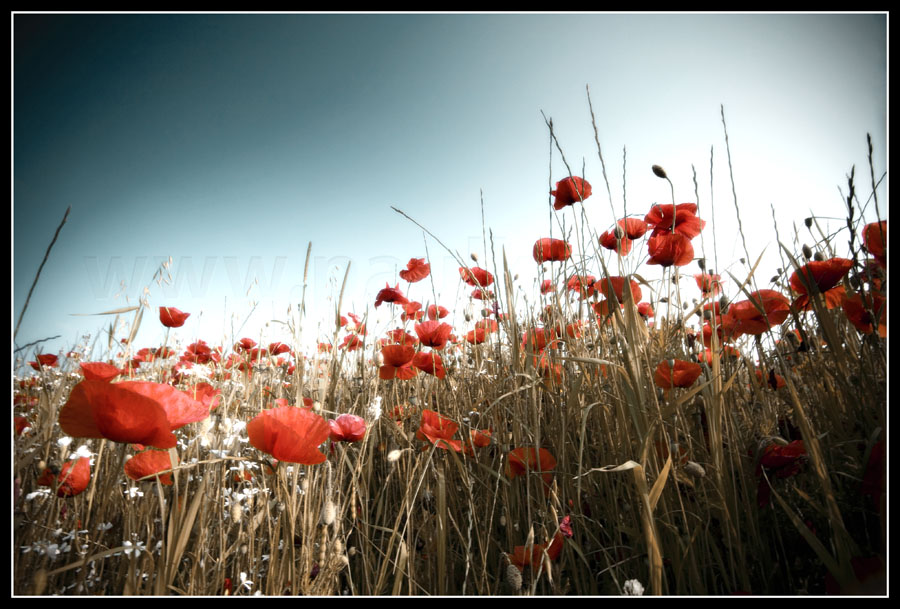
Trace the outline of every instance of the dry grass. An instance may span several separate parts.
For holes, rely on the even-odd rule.
[[[619,595],[637,579],[652,595],[823,594],[828,573],[847,591],[878,592],[885,579],[857,582],[853,565],[862,557],[886,562],[886,510],[861,489],[875,442],[886,439],[886,340],[857,332],[839,309],[829,309],[816,297],[812,313],[796,313],[758,339],[743,337],[740,357],[725,357],[714,339],[712,362],[691,388],[661,391],[652,380],[657,363],[674,358],[689,360],[703,348],[688,338],[695,315],[660,316],[650,328],[630,298],[607,319],[597,319],[587,303],[562,291],[523,307],[504,254],[497,269],[500,306],[510,314],[484,345],[461,343],[446,350],[447,379],[420,374],[410,381],[379,381],[372,337],[364,349],[301,359],[293,373],[266,360],[249,374],[212,366],[209,382],[221,390],[222,402],[208,420],[180,429],[173,486],[127,480],[122,470],[131,448],[104,440],[77,440],[64,447],[57,414],[80,377],[72,360],[40,372],[33,383],[16,383],[16,414],[27,413],[32,430],[14,441],[13,475],[18,486],[13,521],[13,594],[156,595]],[[249,445],[244,424],[281,397],[295,404],[311,396],[323,416],[351,413],[367,418],[368,432],[359,443],[327,446],[328,461],[318,466],[280,464],[269,474],[267,456]],[[459,439],[475,429],[493,429],[492,444],[469,457],[415,439],[421,413],[427,407],[460,424]],[[65,500],[35,482],[46,464],[62,464],[80,443],[93,455],[91,484],[83,494]],[[760,449],[773,442],[783,444],[800,434],[808,451],[798,474],[783,478],[770,475],[772,501],[758,506]],[[574,273],[609,275],[607,261],[624,273],[625,260],[596,251],[597,233],[576,213],[576,237],[592,257],[548,266],[556,286]],[[561,373],[544,375],[522,333],[585,319],[583,336],[566,339],[548,354]],[[505,474],[511,450],[518,447],[548,448],[558,463],[548,486],[537,473],[514,479]],[[554,561],[546,552],[521,572],[509,563],[514,547],[550,543],[568,515],[573,532]],[[164,382],[174,358],[138,368],[134,377]],[[756,380],[755,369],[781,374],[787,384],[778,390]],[[665,292],[681,280],[676,267],[664,274]],[[799,328],[807,341],[791,343],[781,331]],[[845,235],[819,242],[818,251],[847,242]],[[683,311],[677,289],[670,308]],[[750,275],[735,284],[754,283]]]

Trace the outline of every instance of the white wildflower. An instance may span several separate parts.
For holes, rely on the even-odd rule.
[[[65,436],[60,438],[57,442],[58,446],[59,446],[63,448],[67,447],[72,443],[73,439],[74,438],[67,436]]]
[[[644,589],[641,583],[636,579],[632,579],[626,581],[623,586],[624,595],[633,596],[642,596],[644,592]]]
[[[377,420],[382,414],[381,407],[382,397],[377,395],[367,409],[367,418],[373,421]]]

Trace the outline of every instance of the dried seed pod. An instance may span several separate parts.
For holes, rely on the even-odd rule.
[[[811,217],[808,217],[804,219],[805,226],[810,229],[813,223],[813,218]]]
[[[506,585],[514,592],[520,590],[522,586],[522,575],[518,569],[514,564],[511,563],[507,565],[504,580]]]
[[[471,259],[475,262],[478,262],[478,257],[477,253],[473,252],[470,255]]]
[[[697,463],[692,461],[688,461],[684,466],[684,470],[690,475],[694,477],[701,478],[706,475],[705,469]]]
[[[231,507],[231,518],[234,524],[239,523],[242,517],[243,513],[242,507],[239,502],[234,502]]]
[[[334,502],[330,499],[327,499],[324,504],[322,508],[321,515],[321,522],[326,526],[330,526],[334,522],[336,515],[336,510]]]
[[[698,266],[701,270],[705,270],[706,265],[705,260],[705,258],[698,258],[697,261]]]
[[[818,261],[820,262],[825,260],[825,256],[824,255],[821,251],[816,251],[813,257],[814,261]]]

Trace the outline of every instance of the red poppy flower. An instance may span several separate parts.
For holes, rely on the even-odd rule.
[[[471,296],[472,298],[480,300],[485,300],[489,301],[494,300],[495,296],[493,290],[486,290],[477,288],[472,291]]]
[[[869,310],[873,312],[875,316],[879,318],[878,327],[879,336],[886,338],[886,319],[887,315],[886,300],[881,294],[869,292],[865,294],[865,306],[863,300],[863,296],[859,293],[842,296],[842,308],[846,317],[856,328],[861,333],[868,334],[874,332],[873,320]]]
[[[473,344],[479,344],[483,343],[486,339],[487,333],[485,329],[480,327],[478,327],[473,330],[467,333],[465,339],[468,343]]]
[[[190,423],[206,419],[210,410],[170,385],[138,381],[115,383],[85,380],[79,383],[72,389],[69,399],[60,411],[59,422],[64,432],[73,437],[106,438],[116,442],[144,444],[158,448],[173,448],[176,444],[176,439],[172,431]]]
[[[833,258],[822,261],[811,261],[803,266],[793,273],[790,279],[790,287],[800,296],[793,302],[796,309],[809,309],[809,295],[814,292],[824,294],[827,302],[829,292],[840,282],[853,266],[853,260],[839,258]],[[840,293],[837,299],[832,298],[832,308],[840,304]]]
[[[654,232],[648,241],[648,251],[650,258],[647,263],[653,265],[660,265],[664,267],[673,266],[685,266],[693,260],[694,252],[690,239],[681,233],[674,232]]]
[[[699,288],[704,296],[714,295],[719,293],[722,291],[721,278],[719,274],[699,273],[701,274],[695,274],[694,277]]]
[[[436,305],[429,305],[427,308],[427,315],[430,320],[434,320],[447,317],[449,314],[449,310],[442,306]]]
[[[806,456],[807,453],[804,444],[802,440],[796,440],[786,445],[782,445],[775,443],[769,444],[763,451],[760,461],[761,466],[771,470],[781,470],[784,468],[792,466],[800,459]],[[789,473],[786,472],[778,477],[788,477],[788,475],[793,475],[797,471],[792,471]]]
[[[384,365],[380,366],[379,377],[383,380],[390,380],[396,378],[403,380],[407,380],[412,378],[416,375],[416,371],[411,367],[411,363],[416,351],[411,345],[387,345],[382,348],[381,352],[384,359]]]
[[[55,478],[57,485],[57,497],[73,497],[85,491],[90,481],[90,457],[82,457],[76,460],[66,462],[62,467],[59,473]],[[52,486],[54,481],[52,470],[46,468],[36,483],[45,486]]]
[[[572,250],[571,246],[564,240],[548,238],[538,239],[533,246],[533,257],[536,262],[540,264],[546,261],[565,261],[571,256]]]
[[[437,321],[426,321],[415,325],[415,330],[422,345],[436,349],[442,349],[446,344],[452,331],[452,326],[446,323],[442,323]]]
[[[552,561],[558,559],[564,544],[564,536],[562,532],[557,532],[549,546],[545,544],[534,544],[531,548],[529,553],[529,546],[516,546],[511,554],[507,554],[511,564],[515,566],[519,571],[523,571],[527,565],[533,569],[541,567],[545,547],[548,558]]]
[[[363,346],[363,341],[358,334],[347,334],[344,338],[343,342],[339,346],[340,349],[346,349],[349,351],[353,351],[358,349]]]
[[[392,289],[386,282],[386,287],[378,292],[375,303],[375,308],[379,307],[382,302],[386,302],[394,304],[406,304],[409,302],[399,289],[399,283]]]
[[[168,450],[166,451],[154,450],[146,450],[135,455],[125,463],[124,470],[127,476],[135,481],[173,468]],[[161,484],[168,486],[173,485],[172,472],[168,472],[158,476]]]
[[[120,369],[113,365],[102,362],[83,362],[79,364],[85,380],[110,381],[120,375],[125,374],[124,370]]]
[[[51,354],[41,354],[36,356],[37,362],[29,362],[32,368],[39,370],[43,367],[53,367],[57,366],[58,360],[58,356]]]
[[[420,281],[428,276],[430,272],[430,264],[426,263],[424,258],[413,258],[408,261],[407,270],[402,270],[398,273],[400,277],[410,283],[412,283]]]
[[[457,423],[449,419],[443,417],[434,411],[426,409],[422,413],[422,417],[420,426],[416,433],[416,438],[423,441],[428,440],[438,448],[455,450],[457,452],[462,451],[461,441],[452,439],[459,427]]]
[[[422,351],[416,354],[412,361],[412,365],[416,368],[441,379],[446,378],[446,372],[443,366],[442,360],[439,354],[433,351],[427,352]]]
[[[618,255],[625,256],[632,250],[632,240],[623,235],[617,236],[616,231],[605,231],[600,235],[598,240],[600,245],[605,248],[610,250],[617,251]]]
[[[626,278],[619,276],[605,277],[594,284],[593,288],[604,297],[609,298],[609,291],[611,289],[619,303],[624,302],[623,290]],[[633,280],[629,280],[632,297],[633,302],[637,303],[642,298],[642,292],[637,282]]]
[[[23,416],[14,416],[14,426],[16,435],[22,435],[26,429],[31,427],[31,425],[27,418]]]
[[[664,389],[669,389],[673,387],[687,387],[693,384],[702,373],[702,368],[699,364],[678,359],[671,359],[660,362],[655,371],[654,377],[654,381],[656,385]]]
[[[362,440],[366,432],[366,424],[364,419],[356,415],[348,414],[342,414],[334,420],[328,422],[331,432],[331,436],[332,441],[337,442],[341,441],[351,443]]]
[[[537,328],[523,333],[522,346],[525,349],[531,349],[537,352],[542,352],[548,345],[552,350],[558,346],[558,341],[554,340],[550,332],[544,328]]]
[[[863,230],[863,243],[867,251],[875,257],[881,267],[886,269],[887,230],[887,220],[879,222],[871,223],[866,225]]]
[[[556,183],[556,189],[549,193],[555,197],[554,204],[554,209],[559,210],[566,206],[585,200],[591,195],[591,186],[587,181],[575,176],[571,176]]]
[[[290,346],[284,343],[280,342],[271,343],[268,347],[268,353],[273,356],[276,356],[290,351]]]
[[[689,240],[699,235],[705,225],[705,221],[695,216],[697,207],[695,203],[684,203],[674,206],[670,204],[654,204],[644,219],[648,226],[653,228],[654,235],[665,232],[673,232],[681,235]]]
[[[221,398],[221,390],[215,388],[207,382],[201,382],[183,391],[187,396],[200,403],[206,408],[211,411],[219,406]]]
[[[189,313],[185,313],[173,307],[160,307],[159,310],[160,322],[166,327],[171,328],[175,328],[183,326],[186,320],[190,315]]]
[[[726,317],[734,320],[733,331],[737,337],[743,334],[760,335],[771,327],[782,323],[790,313],[790,304],[787,298],[776,290],[763,289],[751,294],[751,299],[733,303],[729,306],[727,314],[722,316],[723,320],[723,325],[727,325]]]
[[[257,345],[256,341],[246,337],[241,339],[235,344],[234,349],[237,351],[245,351],[251,349]]]
[[[494,278],[492,274],[486,270],[479,267],[465,268],[467,267],[460,267],[459,272],[462,280],[470,286],[485,288],[489,286],[494,282]]]
[[[557,462],[549,450],[542,448],[536,450],[532,447],[522,447],[512,450],[509,454],[508,461],[506,467],[506,472],[509,478],[514,478],[525,475],[529,471],[535,471],[541,473],[550,472],[555,469]]]
[[[645,318],[654,317],[654,312],[650,303],[646,302],[640,302],[637,306],[638,313]]]
[[[649,227],[646,221],[639,218],[625,218],[617,221],[617,226],[621,228],[625,237],[631,240],[639,239],[641,237],[645,234]]]
[[[382,346],[393,344],[408,345],[413,346],[419,343],[417,338],[402,328],[397,328],[386,333],[386,338],[381,341]]]
[[[567,282],[567,290],[578,292],[583,297],[591,294],[594,289],[595,277],[591,275],[573,275]]]
[[[314,465],[325,461],[326,456],[317,448],[331,436],[331,429],[325,419],[307,409],[288,406],[269,410],[265,410],[247,424],[247,432],[251,445],[281,461],[309,465]]]

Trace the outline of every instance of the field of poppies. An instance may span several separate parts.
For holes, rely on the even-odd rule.
[[[707,226],[695,203],[649,203],[641,213],[596,229],[586,223],[582,208],[598,198],[587,177],[567,174],[549,194],[554,215],[568,214],[578,242],[549,237],[537,239],[532,254],[543,276],[531,310],[514,307],[515,280],[504,258],[491,251],[459,261],[459,274],[478,313],[448,324],[456,304],[431,302],[414,285],[430,276],[429,259],[413,257],[394,283],[371,295],[373,308],[392,310],[393,330],[372,333],[365,317],[346,312],[311,353],[281,342],[263,345],[248,337],[224,346],[199,341],[175,350],[178,329],[191,323],[190,314],[169,306],[153,307],[143,320],[168,327],[166,345],[137,345],[120,336],[105,352],[34,353],[29,374],[14,378],[13,594],[24,595],[724,595],[884,594],[886,589],[887,221],[861,222],[854,184],[849,184],[847,227],[837,235],[822,235],[816,218],[807,218],[805,243],[782,245],[785,267],[772,279],[759,277],[750,259],[741,278],[713,273],[694,244]],[[680,288],[694,281],[703,298],[682,303]],[[662,280],[647,282],[638,271],[646,264],[662,269]],[[656,165],[646,179],[669,179]],[[145,302],[134,314],[135,325],[148,309]]]

